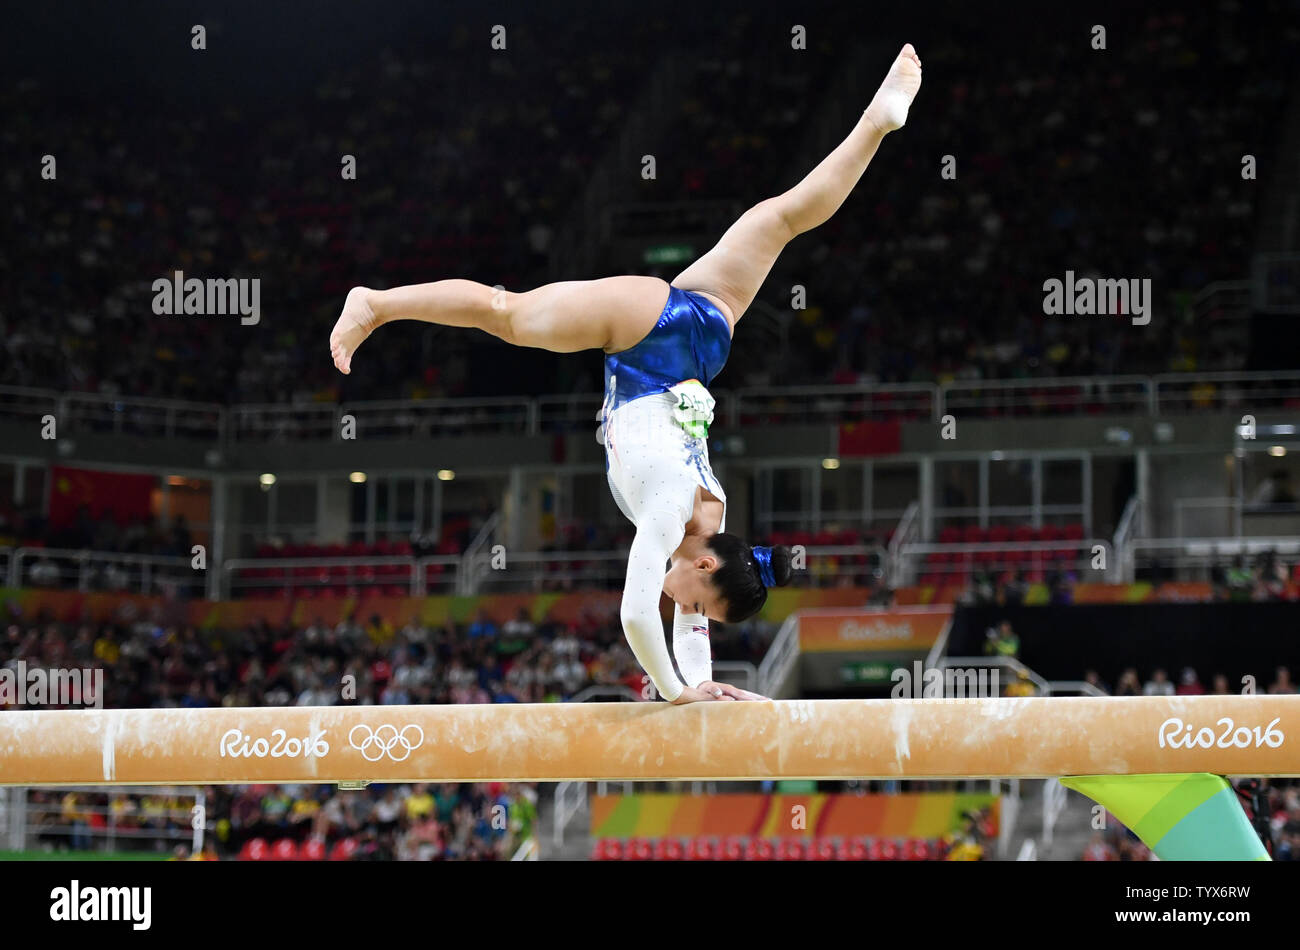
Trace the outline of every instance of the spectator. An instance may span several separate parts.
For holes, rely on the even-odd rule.
[[[1284,666],[1278,666],[1275,671],[1275,678],[1268,688],[1268,694],[1293,694],[1297,692],[1296,688],[1292,682],[1288,668]]]
[[[1097,689],[1103,693],[1110,694],[1109,686],[1100,677],[1096,670],[1090,669],[1085,672],[1083,681]]]
[[[1153,671],[1152,678],[1144,685],[1143,694],[1147,696],[1175,696],[1175,686],[1168,680],[1166,671],[1162,668],[1158,668]]]
[[[1133,696],[1142,695],[1143,691],[1136,670],[1131,667],[1125,669],[1117,683],[1115,692],[1115,696]]]
[[[1205,692],[1204,688],[1200,682],[1196,671],[1190,667],[1185,667],[1181,674],[1180,682],[1176,689],[1176,694],[1181,696],[1194,695],[1203,695]]]
[[[989,655],[1013,658],[1018,656],[1020,645],[1019,637],[1015,634],[1009,621],[1003,619],[996,628],[989,628],[986,632],[986,641],[984,647],[985,654]]]
[[[491,619],[485,610],[480,609],[476,619],[469,627],[467,631],[468,637],[472,639],[485,638],[494,639],[498,633],[497,625]]]

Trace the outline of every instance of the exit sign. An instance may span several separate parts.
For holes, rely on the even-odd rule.
[[[648,247],[644,252],[643,259],[646,264],[671,264],[684,262],[693,259],[695,255],[693,246],[685,244],[675,244]]]

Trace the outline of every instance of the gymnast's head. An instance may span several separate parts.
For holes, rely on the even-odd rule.
[[[792,572],[792,551],[786,546],[752,547],[740,537],[726,533],[717,533],[704,540],[694,557],[676,559],[664,580],[664,590],[688,613],[703,613],[711,619],[735,624],[747,619],[759,611],[766,601],[768,587],[788,585]]]

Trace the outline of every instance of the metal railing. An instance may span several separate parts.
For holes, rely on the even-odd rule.
[[[602,397],[594,393],[485,398],[365,401],[336,403],[217,404],[0,386],[0,419],[27,421],[53,415],[63,431],[107,432],[164,438],[184,438],[225,444],[276,441],[335,441],[344,437],[345,416],[352,418],[358,434],[377,439],[415,439],[467,433],[537,434],[591,426]],[[971,381],[742,388],[715,392],[717,416],[732,425],[837,422],[847,418],[938,420],[950,413],[973,417],[1133,414],[1156,416],[1169,412],[1285,408],[1300,404],[1300,371],[1278,372],[1228,372]]]
[[[1170,571],[1183,580],[1209,580],[1215,567],[1227,567],[1236,556],[1250,558],[1270,552],[1283,556],[1293,557],[1300,555],[1300,536],[1233,538],[1204,537],[1200,538],[1140,538],[1132,540],[1123,553],[1123,580],[1128,583],[1136,582],[1138,571]]]
[[[1138,376],[1112,377],[1081,377],[1014,380],[986,380],[943,384],[939,392],[939,416],[951,413],[967,419],[972,416],[1050,416],[1089,414],[1156,414],[1156,384],[1153,378]]]
[[[1059,680],[1049,681],[1015,657],[995,656],[950,656],[940,657],[934,665],[940,669],[958,668],[963,669],[978,669],[982,667],[995,667],[1008,670],[1019,678],[1024,678],[1034,685],[1039,696],[1065,695],[1081,694],[1100,697],[1110,695],[1087,681]]]
[[[92,394],[70,393],[60,398],[59,423],[79,432],[109,433],[170,439],[188,439],[223,442],[225,437],[226,410],[221,404],[188,402],[177,400],[106,397]]]
[[[1300,403],[1300,371],[1278,371],[1274,372],[1216,372],[1189,374],[1167,374],[1154,377],[1155,389],[1155,415],[1171,412],[1199,412],[1216,410],[1249,412],[1273,408],[1293,408]]]
[[[101,590],[147,594],[202,594],[206,573],[194,568],[191,558],[176,556],[144,555],[96,551],[34,547],[0,549],[8,586],[15,588],[21,587],[71,589],[82,591]]]
[[[422,596],[430,592],[454,592],[462,565],[462,557],[455,555],[437,555],[425,557],[402,556],[229,559],[222,564],[223,589],[228,596],[256,596],[260,592],[300,592],[306,589],[330,589],[361,590],[397,587],[410,596]]]
[[[552,842],[557,848],[563,845],[565,832],[570,822],[587,809],[587,783],[583,781],[565,781],[557,784],[553,801],[552,822]]]
[[[67,839],[74,850],[96,850],[96,844],[111,852],[125,842],[187,842],[194,854],[202,851],[207,823],[205,793],[201,788],[187,786],[171,787],[138,786],[126,787],[70,786],[51,790],[16,787],[9,789],[10,849],[29,850],[50,838]],[[147,799],[159,799],[165,802],[182,799],[193,802],[182,807],[144,807]],[[52,792],[51,801],[36,801],[33,792]],[[107,799],[103,805],[88,803],[101,798]],[[77,796],[77,801],[67,802],[67,795]],[[98,824],[84,819],[99,817]]]
[[[835,424],[856,419],[913,419],[938,420],[942,415],[941,388],[934,384],[920,384],[813,386],[748,388],[725,394],[725,415],[718,413],[732,425],[761,425],[791,423],[810,424]]]
[[[900,571],[901,560],[900,555],[903,545],[914,543],[920,535],[920,500],[914,500],[906,508],[889,542],[887,551],[890,570],[890,587],[902,587],[903,581]]]
[[[1110,542],[1102,539],[1079,539],[1043,541],[959,543],[910,543],[899,546],[894,575],[906,585],[927,574],[956,575],[982,571],[1047,571],[1057,568],[1073,569],[1081,574],[1093,570],[1092,563],[1099,547],[1106,573],[1112,571],[1115,562]],[[943,560],[930,560],[938,554]]]
[[[758,692],[769,697],[776,698],[796,664],[800,651],[798,614],[791,614],[782,624],[758,667]]]

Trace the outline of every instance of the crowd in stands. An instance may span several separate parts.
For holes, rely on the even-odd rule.
[[[840,214],[811,235],[808,257],[790,254],[777,264],[783,288],[802,281],[816,287],[816,307],[797,315],[789,352],[771,382],[822,375],[829,364],[837,382],[940,381],[1244,369],[1247,354],[1240,346],[1219,343],[1188,313],[1189,298],[1211,281],[1245,278],[1261,199],[1258,182],[1241,179],[1242,156],[1272,137],[1295,71],[1250,62],[1258,45],[1295,50],[1300,43],[1296,30],[1273,30],[1281,4],[1259,4],[1246,17],[1241,3],[1203,5],[1194,14],[1150,9],[1121,34],[1112,27],[1108,49],[1100,53],[1072,36],[1044,42],[1037,23],[1033,62],[994,52],[984,32],[976,42],[956,34],[924,54],[926,66],[941,62],[943,85],[920,93],[903,141],[887,143],[867,174],[856,214]],[[1071,270],[1082,276],[1152,278],[1154,320],[1139,332],[1129,316],[1057,317],[1043,315],[1043,282]],[[955,162],[955,179],[940,178],[940,160],[949,154]],[[1016,44],[1019,30],[1008,23],[1000,38]],[[821,264],[810,276],[808,259]]]
[[[432,627],[414,619],[397,629],[378,615],[329,625],[318,620],[300,628],[257,622],[240,629],[202,631],[190,625],[163,626],[152,622],[80,624],[10,621],[0,642],[0,652],[9,664],[25,661],[29,667],[103,668],[105,673],[104,705],[110,708],[525,702],[563,702],[590,686],[627,699],[645,699],[646,678],[626,645],[617,614],[590,609],[576,623],[534,622],[525,612],[500,626],[483,613],[470,623]],[[715,659],[759,663],[774,632],[770,624],[755,620],[740,624],[717,626],[711,636]],[[346,697],[340,687],[345,677],[352,687]]]
[[[1234,602],[1257,601],[1276,601],[1288,598],[1292,573],[1274,550],[1260,552],[1249,562],[1244,555],[1236,555],[1228,566],[1216,565],[1211,574],[1214,599]]]
[[[5,87],[3,141],[14,154],[58,154],[56,183],[14,166],[0,182],[15,240],[5,242],[0,289],[0,363],[6,383],[69,390],[214,401],[281,402],[598,390],[597,358],[516,352],[483,336],[407,324],[387,327],[346,379],[322,357],[322,343],[347,289],[462,277],[523,289],[553,278],[549,268],[558,235],[580,211],[584,183],[610,152],[666,51],[673,50],[690,67],[661,141],[635,145],[659,159],[653,182],[630,170],[620,201],[757,201],[789,186],[815,159],[805,141],[856,40],[824,12],[804,51],[791,47],[790,29],[744,13],[728,28],[683,34],[667,11],[564,22],[562,43],[543,25],[518,24],[503,52],[464,24],[308,77],[283,99],[224,90],[220,109],[187,107],[197,75],[160,72],[155,81],[178,93],[139,110],[92,82],[73,95],[35,78]],[[974,379],[1223,369],[1243,366],[1241,349],[1217,346],[1184,316],[1189,297],[1213,280],[1244,277],[1262,185],[1241,179],[1242,154],[1267,162],[1300,43],[1295,30],[1272,30],[1281,0],[1249,5],[1222,0],[1194,14],[1155,12],[1115,22],[1105,52],[1063,27],[1053,40],[1034,22],[1033,58],[1022,56],[1031,23],[1009,23],[973,42],[962,19],[922,54],[932,75],[904,135],[886,145],[846,209],[783,256],[767,290],[768,304],[789,312],[788,287],[807,286],[810,306],[794,314],[784,346],[750,350],[724,372],[718,385]],[[1124,317],[1045,317],[1041,283],[1069,269],[1088,275],[1152,280],[1155,320],[1138,329]],[[262,320],[252,327],[230,318],[154,315],[152,281],[179,271],[195,277],[255,277],[263,280]],[[841,107],[845,130],[869,98],[892,50],[882,50],[879,65]],[[343,155],[356,157],[356,179],[339,174]],[[939,175],[945,154],[955,156],[955,179]],[[640,269],[640,261],[609,261],[611,268]]]
[[[377,784],[352,792],[325,785],[208,786],[202,790],[205,845],[200,854],[207,859],[238,857],[245,860],[509,860],[535,833],[537,795],[535,785],[508,783],[418,784],[408,785]],[[27,811],[37,847],[78,851],[103,850],[170,852],[178,857],[198,857],[190,854],[196,808],[194,794],[124,790],[68,791],[34,789],[29,792]]]
[[[588,612],[573,624],[535,623],[524,610],[502,625],[481,613],[471,623],[431,627],[414,619],[397,629],[379,617],[329,626],[317,620],[303,629],[256,624],[237,630],[202,631],[188,626],[166,627],[144,622],[71,625],[13,618],[0,644],[6,664],[26,663],[28,667],[101,668],[105,671],[103,705],[112,708],[374,704],[562,702],[593,686],[612,698],[637,701],[653,698],[644,675],[627,647],[617,617]],[[530,833],[537,795],[528,786],[373,786],[365,792],[342,792],[323,786],[244,787],[210,790],[207,807],[221,855],[240,853],[255,839],[270,848],[290,838],[300,850],[310,843],[349,858],[508,859]],[[82,846],[105,833],[110,820],[128,841],[132,833],[182,829],[188,824],[188,814],[152,801],[111,807],[132,812],[115,816],[102,801],[72,798],[49,819]],[[713,641],[715,659],[759,662],[775,631],[758,622],[717,628]]]

